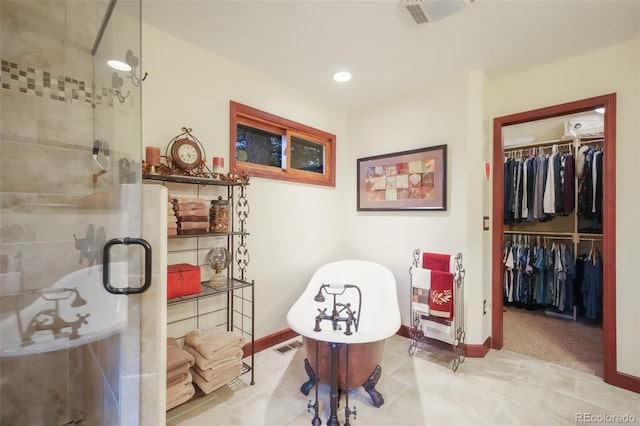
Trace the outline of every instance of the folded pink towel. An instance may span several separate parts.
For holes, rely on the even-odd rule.
[[[184,202],[182,203],[178,203],[172,204],[172,208],[175,208],[175,211],[188,210],[207,210],[207,206],[206,203],[198,202]]]
[[[235,378],[239,376],[239,373],[233,370],[228,370],[212,381],[208,381],[203,378],[200,374],[195,371],[192,371],[193,379],[194,383],[206,394],[208,394],[225,385]]]
[[[195,359],[192,355],[175,344],[174,344],[168,340],[167,343],[167,371],[175,370],[188,363],[190,367],[195,363]]]
[[[231,370],[236,372],[239,377],[242,367],[242,360],[230,360],[220,364],[212,368],[204,370],[200,369],[196,364],[191,370],[196,372],[203,377],[206,381],[213,381],[227,372]]]
[[[167,411],[187,401],[192,398],[195,393],[195,388],[192,383],[184,386],[180,391],[174,394],[167,394],[166,405],[166,409]]]
[[[175,373],[170,376],[168,371],[167,374],[167,388],[168,388],[176,384],[185,380],[189,373],[189,368],[188,364],[184,364],[188,368],[184,371]],[[172,372],[174,371],[178,371],[176,370],[172,370]]]
[[[196,222],[192,221],[188,221],[190,222],[179,222],[177,223],[178,227],[178,229],[183,230],[199,229],[203,230],[207,230],[209,227],[209,222],[207,221],[200,221]]]
[[[204,216],[208,217],[210,212],[203,207],[200,211],[200,209],[196,210],[179,210],[175,212],[175,216],[179,218],[181,217],[188,216]]]
[[[204,357],[210,360],[216,358],[216,352],[232,347],[242,347],[245,341],[244,336],[237,333],[227,331],[220,327],[204,330],[197,329],[190,332],[186,337],[185,344],[194,348]]]
[[[177,204],[189,204],[193,203],[202,205],[206,205],[206,201],[205,199],[197,198],[173,198],[172,201],[174,205]]]
[[[190,371],[189,371],[186,376],[183,380],[171,386],[167,386],[167,395],[173,395],[179,393],[182,389],[184,387],[192,383],[193,381],[192,375]]]
[[[243,356],[243,352],[242,348],[234,347],[229,347],[228,349],[216,351],[214,358],[210,359],[205,357],[197,350],[185,343],[184,349],[194,356],[196,365],[202,370],[210,369],[223,362],[241,360]]]

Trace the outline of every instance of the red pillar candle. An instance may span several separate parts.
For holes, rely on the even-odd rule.
[[[213,172],[216,173],[223,173],[224,171],[224,158],[222,157],[213,157]]]
[[[147,148],[146,146],[146,162],[151,165],[160,165],[160,148],[156,147],[152,147],[148,146]]]

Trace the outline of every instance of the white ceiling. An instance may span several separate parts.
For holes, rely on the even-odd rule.
[[[399,1],[375,0],[332,1],[328,0],[249,1],[187,0],[143,0],[142,15],[143,21],[225,58],[348,109],[357,108],[415,89],[452,74],[469,70],[483,70],[491,77],[552,62],[609,46],[627,40],[640,37],[640,0],[478,0],[461,11],[440,20],[418,25]],[[335,83],[330,79],[333,72],[345,69],[350,70],[354,78],[348,83]]]

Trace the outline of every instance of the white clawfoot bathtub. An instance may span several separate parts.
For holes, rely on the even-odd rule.
[[[7,357],[55,351],[85,344],[110,335],[125,327],[127,322],[127,296],[109,294],[102,285],[102,265],[96,265],[75,271],[65,276],[48,288],[0,294],[3,307],[0,325],[0,357]],[[115,282],[127,282],[127,262],[112,262],[110,271]]]
[[[323,265],[315,272],[304,291],[288,312],[287,319],[289,326],[303,337],[307,358],[304,363],[310,380],[301,386],[301,390],[306,396],[317,381],[327,383],[330,379],[331,360],[329,346],[323,342],[341,344],[338,355],[338,388],[345,389],[363,386],[371,397],[373,404],[378,407],[384,402],[382,396],[374,389],[381,373],[381,362],[385,339],[395,334],[401,326],[401,319],[397,296],[395,278],[389,269],[379,264],[362,260],[343,260]],[[352,318],[358,320],[349,325],[344,320],[332,321],[331,317],[334,304],[334,293],[337,302],[347,306],[355,312]],[[347,309],[339,313],[342,318],[347,317]],[[348,363],[344,362],[348,353]],[[348,377],[346,372],[348,364]]]

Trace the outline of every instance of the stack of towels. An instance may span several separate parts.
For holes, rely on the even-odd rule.
[[[195,364],[191,369],[193,380],[204,393],[208,394],[225,385],[241,374],[243,352],[242,347],[245,341],[244,336],[237,333],[227,331],[220,327],[204,330],[194,330],[187,335],[184,347],[195,359]]]
[[[173,198],[173,206],[177,220],[178,235],[200,234],[208,232],[209,226],[209,212],[206,205],[206,200],[198,198]]]
[[[167,381],[166,404],[166,410],[169,410],[189,400],[195,393],[195,389],[193,385],[193,380],[190,368],[195,364],[195,358],[188,352],[180,348],[176,339],[172,338],[167,338]]]
[[[177,230],[178,226],[177,223],[177,219],[174,208],[174,205],[170,198],[167,207],[167,226],[168,230],[167,235],[169,236],[173,236],[177,235]]]

